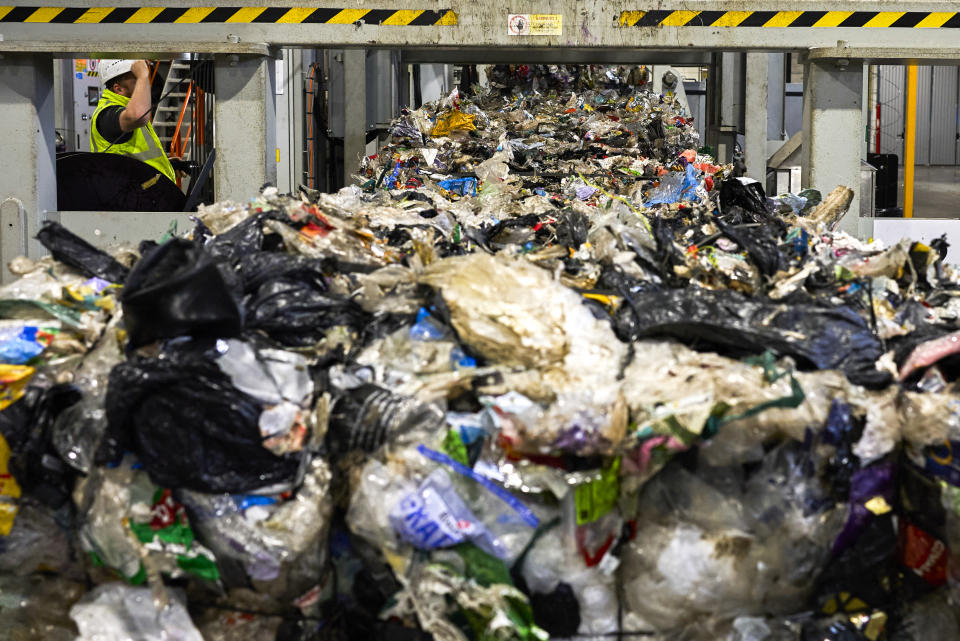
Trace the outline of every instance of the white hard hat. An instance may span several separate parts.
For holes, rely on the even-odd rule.
[[[135,61],[126,59],[101,59],[99,65],[99,74],[102,80],[104,87],[108,87],[110,81],[130,71]]]

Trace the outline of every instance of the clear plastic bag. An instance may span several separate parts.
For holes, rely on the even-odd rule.
[[[149,588],[137,588],[119,583],[110,583],[98,587],[93,590],[70,609],[70,615],[75,621],[80,632],[78,641],[128,641],[133,638],[142,641],[203,641],[203,637],[193,624],[184,605],[178,599],[171,599],[163,606],[156,604]]]

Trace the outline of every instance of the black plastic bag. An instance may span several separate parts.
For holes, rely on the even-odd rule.
[[[241,259],[237,267],[243,282],[246,324],[249,329],[261,330],[274,340],[286,346],[303,347],[313,345],[323,339],[328,328],[342,325],[361,330],[371,318],[353,301],[328,293],[321,266],[320,260],[286,254],[267,252],[257,252]]]
[[[878,371],[874,365],[885,350],[864,319],[848,307],[840,306],[829,308],[810,305],[785,305],[778,302],[750,299],[730,290],[708,290],[689,288],[637,294],[634,298],[636,325],[635,338],[667,336],[679,339],[695,348],[717,349],[734,355],[757,354],[769,349],[779,354],[794,357],[802,368],[841,369],[852,382],[872,388],[884,387],[892,381],[889,373]]]
[[[148,253],[135,266],[128,278],[121,300],[131,347],[138,347],[161,339],[187,335],[224,337],[237,336],[242,330],[242,313],[236,296],[220,267],[206,251],[183,239],[173,239]]]
[[[53,425],[59,414],[81,400],[83,394],[77,386],[66,384],[59,384],[48,388],[33,386],[28,389],[23,397],[0,413],[0,431],[11,450],[12,455],[9,464],[9,470],[17,482],[29,496],[56,510],[69,501],[75,477],[75,471],[61,459],[51,441]]]
[[[847,612],[866,611],[889,603],[898,589],[897,540],[892,514],[888,513],[871,520],[854,545],[848,548],[841,554],[831,559],[817,580],[814,601],[816,611],[828,613],[839,610]]]
[[[589,222],[584,214],[571,210],[565,210],[556,225],[556,239],[558,244],[576,249],[579,249],[581,245],[587,241],[589,226]]]
[[[262,229],[263,215],[258,215],[246,219],[227,231],[213,237],[206,245],[207,252],[215,258],[233,262],[253,252],[257,252],[261,250],[264,235]]]
[[[749,214],[756,220],[763,219],[769,216],[771,209],[768,204],[764,190],[759,182],[746,179],[733,179],[723,181],[720,191],[720,201],[721,211],[725,217],[732,208],[737,207]]]
[[[270,485],[294,481],[300,468],[300,455],[278,456],[263,447],[258,423],[262,408],[260,402],[235,388],[215,362],[196,354],[169,352],[159,359],[142,359],[120,363],[110,373],[106,402],[108,425],[108,439],[100,453],[98,464],[108,461],[128,450],[134,451],[155,483],[165,487],[190,489],[203,492],[245,492]]]
[[[773,276],[781,267],[782,261],[778,241],[778,231],[771,226],[763,225],[748,225],[740,226],[730,225],[717,217],[717,225],[723,234],[738,244],[742,249],[746,251],[753,262],[764,275]]]
[[[506,245],[515,244],[522,245],[534,239],[537,233],[533,229],[540,221],[539,216],[535,214],[527,214],[501,221],[491,226],[483,227],[482,232],[485,236],[486,245]]]
[[[49,220],[37,234],[37,239],[45,248],[49,250],[55,259],[76,269],[88,276],[95,276],[114,283],[123,283],[126,279],[129,272],[128,268],[121,264],[108,254],[91,245],[58,223]]]

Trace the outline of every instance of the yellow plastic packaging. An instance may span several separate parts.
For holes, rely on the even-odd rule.
[[[0,412],[22,397],[27,384],[35,372],[34,368],[29,366],[17,365],[0,364]]]
[[[15,479],[9,472],[8,465],[11,453],[10,449],[4,437],[0,434],[0,536],[8,536],[11,530],[18,510],[17,500],[21,495],[21,490]]]
[[[437,121],[431,133],[432,137],[440,137],[449,135],[453,130],[477,130],[474,123],[475,115],[468,114],[454,110],[437,117]]]

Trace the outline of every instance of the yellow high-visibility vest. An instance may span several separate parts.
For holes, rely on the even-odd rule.
[[[114,153],[130,156],[148,164],[156,169],[172,181],[176,179],[172,165],[164,152],[157,134],[150,123],[134,130],[130,139],[123,143],[110,144],[97,130],[97,119],[102,110],[107,107],[114,106],[126,107],[130,98],[105,89],[93,115],[90,130],[90,146],[92,151]]]

